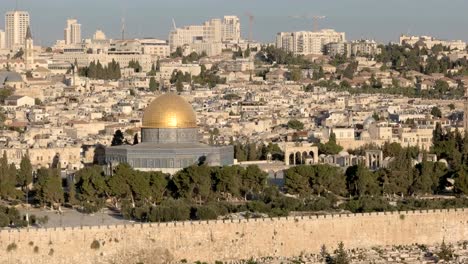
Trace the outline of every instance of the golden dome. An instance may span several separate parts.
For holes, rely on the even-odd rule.
[[[195,113],[191,105],[180,96],[173,94],[164,94],[155,99],[145,110],[143,116],[143,128],[197,128]]]

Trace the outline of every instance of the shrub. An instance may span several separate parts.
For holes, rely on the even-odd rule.
[[[39,248],[40,247],[36,246],[34,248],[34,253],[38,253],[39,252]]]
[[[191,219],[196,220],[208,220],[217,219],[218,215],[216,211],[216,208],[214,208],[210,206],[200,206],[198,207],[194,207],[193,209],[194,213],[192,218],[191,216]]]
[[[14,243],[12,243],[8,245],[6,250],[8,251],[6,252],[9,252],[17,249],[17,244],[13,242]]]
[[[98,250],[100,247],[100,242],[96,240],[94,240],[91,244],[91,249],[93,249]]]
[[[190,208],[184,201],[180,200],[167,200],[160,204],[162,205],[152,207],[150,210],[149,220],[153,222],[181,221],[190,220]]]
[[[48,255],[51,256],[53,256],[54,252],[54,249],[51,248],[49,251]]]

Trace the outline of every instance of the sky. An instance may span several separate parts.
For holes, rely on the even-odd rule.
[[[468,17],[466,13],[468,6],[468,0],[18,0],[18,10],[30,11],[31,19],[31,27],[36,44],[45,46],[53,44],[57,39],[63,39],[63,32],[67,18],[76,18],[82,25],[82,37],[89,38],[98,29],[103,30],[109,38],[120,38],[121,19],[125,16],[127,37],[152,37],[167,39],[172,26],[172,18],[179,27],[191,24],[200,24],[208,19],[228,15],[237,15],[241,19],[242,33],[245,38],[248,34],[248,13],[254,14],[253,36],[256,41],[273,42],[277,32],[284,31],[313,30],[312,19],[308,18],[316,15],[327,16],[319,22],[319,28],[332,28],[340,32],[345,32],[348,40],[364,38],[374,39],[380,42],[398,41],[400,34],[429,35],[444,39],[460,39],[468,41]],[[17,0],[0,0],[0,15],[15,8]],[[4,30],[4,19],[0,19],[0,28]]]

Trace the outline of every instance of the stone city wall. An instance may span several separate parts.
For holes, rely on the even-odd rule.
[[[81,263],[85,264],[98,263],[165,263],[185,260],[192,262],[199,260],[212,263],[217,260],[226,261],[266,256],[296,256],[302,253],[318,253],[323,244],[332,250],[341,240],[349,248],[368,248],[373,246],[396,245],[404,245],[416,243],[430,245],[444,241],[451,243],[468,239],[468,209],[440,210],[376,213],[327,215],[306,217],[291,217],[239,220],[235,221],[229,220],[124,225],[65,228],[0,230],[0,263],[33,263],[38,264]]]

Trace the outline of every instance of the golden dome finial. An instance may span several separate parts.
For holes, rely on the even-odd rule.
[[[143,117],[143,128],[196,128],[196,116],[191,105],[180,96],[168,93],[160,96],[157,98],[145,109]]]

